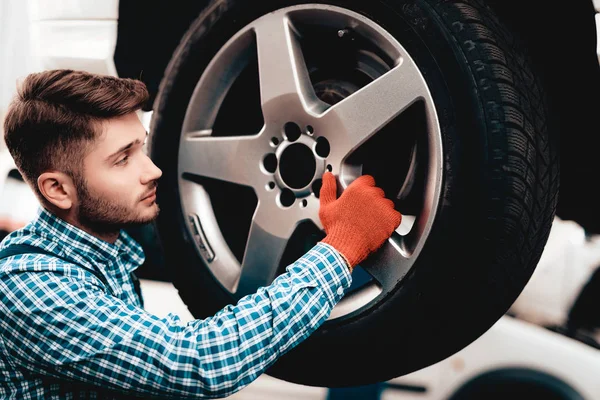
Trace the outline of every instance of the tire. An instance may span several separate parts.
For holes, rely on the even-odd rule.
[[[357,13],[378,24],[402,45],[420,70],[430,92],[437,115],[441,145],[439,194],[427,237],[407,274],[376,300],[348,315],[326,321],[313,335],[280,358],[266,373],[275,377],[299,384],[328,387],[366,385],[404,375],[435,363],[459,351],[479,337],[505,313],[530,279],[546,243],[556,208],[559,168],[556,141],[547,130],[544,94],[522,46],[483,2],[473,0],[451,1],[422,0],[400,1],[321,0],[312,3],[329,4]],[[256,19],[281,8],[304,3],[296,0],[265,0],[258,2],[235,0],[217,0],[210,3],[190,27],[173,56],[163,78],[154,108],[149,147],[153,160],[163,171],[158,200],[162,211],[156,223],[175,287],[195,318],[207,317],[238,298],[220,284],[192,236],[183,207],[179,170],[180,135],[194,89],[209,62],[234,34]],[[384,155],[367,157],[362,172],[371,172],[391,198],[405,178],[392,165],[376,162],[381,158],[403,159],[405,148],[385,140]],[[229,188],[211,193],[212,205],[228,204],[224,212],[235,213],[245,198],[226,204]],[[407,215],[412,206],[410,201],[397,200],[397,209]],[[248,232],[248,226],[241,224],[238,230]],[[229,242],[231,248],[244,245]],[[314,235],[307,230],[299,235]]]
[[[525,369],[506,369],[489,371],[473,379],[457,390],[448,400],[476,400],[480,399],[493,400],[511,399],[518,400],[526,400],[538,398],[549,400],[584,400],[582,396],[570,385],[556,377],[540,371]]]

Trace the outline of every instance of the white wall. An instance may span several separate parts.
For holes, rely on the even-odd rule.
[[[3,121],[6,110],[15,92],[16,88],[17,80],[24,77],[35,69],[30,53],[29,19],[28,2],[23,0],[0,0],[0,120]],[[3,138],[0,142],[0,148],[5,146]],[[3,130],[0,126],[0,134]]]
[[[7,178],[7,174],[10,169],[14,169],[14,165],[6,148],[3,137],[3,123],[6,110],[16,91],[17,81],[36,69],[35,62],[31,55],[31,44],[29,32],[30,9],[28,1],[22,0],[0,0],[0,153],[0,221],[5,222],[9,220],[20,223],[27,221],[33,217],[38,203],[28,187],[24,183],[14,179]]]

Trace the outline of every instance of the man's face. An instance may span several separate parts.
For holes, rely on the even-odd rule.
[[[143,147],[147,136],[147,132],[136,114],[132,113],[121,117],[114,118],[103,124],[103,133],[84,160],[82,176],[76,178],[78,201],[77,218],[80,224],[96,232],[113,232],[130,225],[147,223],[155,219],[160,211],[156,200],[155,191],[162,172],[144,152]]]

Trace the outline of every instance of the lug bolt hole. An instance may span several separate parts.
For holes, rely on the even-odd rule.
[[[311,187],[312,190],[314,194],[318,199],[320,195],[320,191],[322,184],[322,180],[320,179],[316,179],[313,183]]]
[[[314,133],[314,129],[311,125],[307,125],[306,128],[306,133],[310,136],[312,136]]]
[[[299,138],[301,134],[301,130],[299,126],[295,123],[293,122],[289,122],[285,124],[284,128],[284,132],[285,136],[288,141],[293,142],[295,141]]]
[[[289,207],[293,205],[295,201],[295,197],[294,193],[290,190],[289,189],[285,189],[281,192],[280,196],[280,200],[281,204],[285,207]]]
[[[308,201],[305,199],[303,199],[301,203],[301,207],[303,208],[307,207]]]
[[[326,168],[329,172],[332,172],[332,168],[331,164],[328,164]]]
[[[330,145],[327,139],[326,138],[321,136],[317,138],[316,143],[315,150],[318,156],[325,158],[330,154]]]
[[[266,187],[268,191],[269,190],[273,190],[275,187],[275,183],[273,182],[269,182]]]
[[[271,140],[271,144],[274,146],[277,146],[279,143],[279,139],[277,137],[273,137]]]
[[[265,156],[263,160],[263,165],[266,171],[270,173],[274,173],[277,168],[278,161],[276,156],[274,153],[270,153]]]

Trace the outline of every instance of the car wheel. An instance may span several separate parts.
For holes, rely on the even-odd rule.
[[[548,134],[543,92],[520,44],[481,1],[372,1],[218,0],[210,3],[187,31],[168,66],[155,103],[149,146],[151,157],[163,171],[158,200],[161,210],[157,223],[166,262],[181,297],[195,317],[202,318],[267,284],[324,236],[318,217],[320,178],[327,169],[338,177],[341,189],[362,174],[371,174],[404,215],[403,223],[382,248],[354,271],[352,287],[322,326],[305,341],[281,357],[266,373],[299,384],[333,387],[370,384],[406,374],[447,358],[479,337],[505,313],[531,277],[547,239],[555,211],[558,188],[558,161],[555,140]]]

